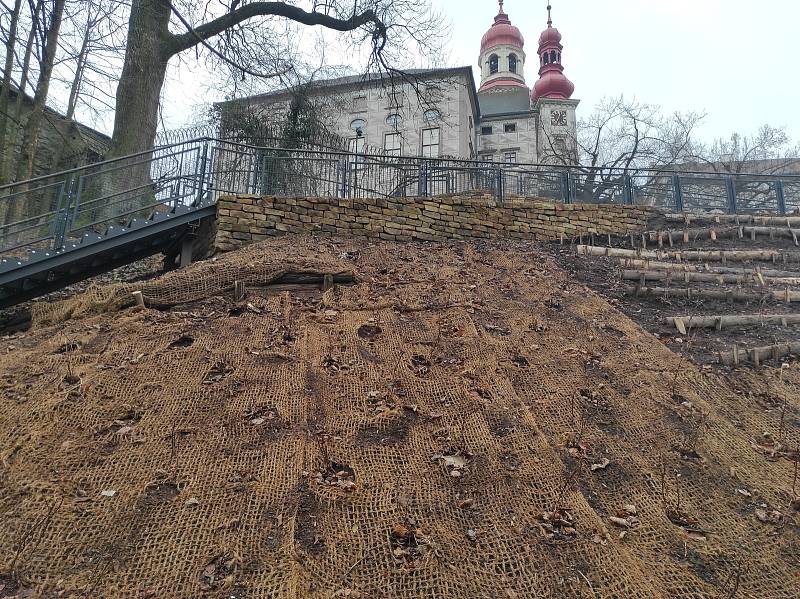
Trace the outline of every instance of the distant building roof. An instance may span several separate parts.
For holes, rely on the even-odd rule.
[[[45,114],[55,118],[61,123],[68,123],[74,126],[78,134],[89,149],[101,156],[107,151],[111,143],[111,137],[93,128],[83,124],[73,119],[68,121],[64,115],[49,106],[45,106]],[[10,91],[10,98],[17,98],[21,91],[16,87],[12,85]],[[30,104],[34,102],[33,98],[26,93],[23,93],[23,102]]]
[[[354,86],[366,87],[381,82],[395,80],[403,81],[409,79],[423,80],[438,76],[462,75],[467,77],[477,116],[481,114],[477,94],[477,88],[474,78],[472,68],[468,66],[461,67],[453,67],[426,69],[408,69],[396,74],[372,73],[312,81],[308,83],[313,90],[331,89]],[[271,92],[215,103],[218,106],[245,101],[258,101],[263,100],[278,101],[291,96],[291,91],[287,89],[282,89]]]

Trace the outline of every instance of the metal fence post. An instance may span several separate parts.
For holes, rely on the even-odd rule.
[[[208,164],[208,155],[209,143],[204,141],[201,151],[200,168],[198,174],[199,178],[197,182],[197,196],[195,202],[197,204],[201,203],[206,183]]]
[[[673,193],[676,213],[677,212],[681,213],[684,212],[684,203],[683,199],[682,190],[681,179],[679,175],[673,175]]]
[[[86,178],[83,176],[79,176],[77,180],[77,188],[75,191],[75,200],[72,209],[69,214],[69,219],[67,223],[67,230],[71,229],[74,225],[80,210],[81,197],[85,189]]]
[[[735,182],[732,176],[728,176],[725,180],[728,214],[736,214],[737,208],[737,202],[736,195]]]
[[[420,161],[418,179],[418,197],[427,197],[428,193],[428,173],[427,169],[428,165],[425,161]]]
[[[347,170],[348,160],[345,158],[340,158],[337,167],[339,183],[338,184],[338,195],[342,198],[347,198]]]
[[[786,207],[784,190],[783,183],[780,179],[775,182],[775,187],[777,199],[778,214],[782,215],[786,215]]]
[[[623,177],[623,198],[624,204],[628,205],[632,205],[634,203],[633,198],[633,188],[632,179],[630,175],[625,174]]]
[[[55,217],[53,236],[53,250],[59,251],[63,249],[65,244],[66,233],[68,229],[68,224],[72,216],[72,206],[74,194],[75,177],[69,175],[61,185],[57,202],[57,211]]]
[[[561,173],[561,179],[560,183],[561,191],[561,198],[562,202],[566,204],[570,204],[571,202],[570,176],[569,172]]]
[[[497,167],[495,175],[496,180],[495,191],[495,195],[496,199],[502,201],[504,196],[503,181],[503,171],[502,167]]]

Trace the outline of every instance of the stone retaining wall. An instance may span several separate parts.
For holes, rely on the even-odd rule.
[[[456,239],[500,237],[541,240],[568,238],[584,233],[626,233],[645,229],[649,217],[656,213],[649,207],[587,204],[567,205],[532,199],[509,199],[499,202],[490,196],[462,195],[430,198],[352,199],[324,198],[281,198],[240,195],[221,199],[218,203],[218,219],[217,250],[230,250],[248,243],[284,233],[317,233],[348,236],[358,236],[400,241],[418,240],[437,241]]]

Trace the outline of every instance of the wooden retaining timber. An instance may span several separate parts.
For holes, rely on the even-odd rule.
[[[788,356],[800,354],[800,343],[795,342],[793,343],[786,343],[754,348],[747,350],[743,350],[735,346],[732,351],[719,353],[718,358],[720,363],[729,366],[737,366],[744,362],[749,362],[759,367],[765,361],[771,359],[778,359]]]
[[[665,214],[664,219],[668,222],[682,223],[688,225],[694,222],[711,222],[719,224],[750,224],[764,226],[800,226],[800,216],[765,216],[742,214],[735,215],[678,213],[679,214]]]
[[[620,258],[620,263],[623,268],[647,270],[661,270],[685,272],[705,272],[719,274],[753,274],[760,273],[766,277],[795,277],[800,276],[800,272],[794,271],[767,269],[763,269],[759,267],[751,268],[745,268],[710,266],[707,264],[695,264],[679,263],[656,261],[644,259]]]
[[[782,301],[788,303],[800,301],[800,292],[795,292],[788,289],[780,291],[765,291],[761,293],[734,290],[714,289],[671,288],[661,287],[629,286],[624,288],[625,293],[639,296],[643,295],[648,296],[671,297],[689,299],[713,299],[734,302],[762,302],[772,300]]]
[[[622,280],[662,281],[703,282],[726,284],[755,284],[763,286],[769,284],[800,285],[800,276],[779,278],[766,276],[762,273],[748,274],[722,274],[699,272],[684,272],[645,270],[624,270],[622,274]]]
[[[686,330],[694,328],[714,328],[718,330],[725,328],[757,326],[772,324],[782,326],[800,325],[800,314],[782,314],[776,315],[752,314],[750,315],[728,315],[706,316],[686,316],[668,317],[664,319],[664,324]]]
[[[625,249],[583,245],[577,245],[577,255],[662,260],[723,262],[732,261],[766,261],[774,263],[800,263],[800,252],[773,250],[680,250],[671,251],[638,249]]]
[[[700,228],[676,230],[651,231],[647,233],[649,241],[658,243],[659,247],[664,247],[665,239],[671,247],[676,243],[687,243],[706,240],[715,241],[720,238],[741,239],[748,239],[756,241],[758,235],[767,236],[772,240],[779,238],[785,238],[792,239],[795,245],[800,245],[798,238],[800,234],[800,229],[783,228],[762,226],[739,226],[737,227],[713,228]]]

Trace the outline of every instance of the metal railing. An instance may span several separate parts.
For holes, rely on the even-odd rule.
[[[783,214],[800,210],[800,175],[719,174],[712,172],[671,171],[658,169],[640,169],[632,171],[532,164],[506,164],[445,158],[432,158],[339,152],[266,148],[215,139],[212,143],[212,188],[221,193],[246,193],[282,196],[321,196],[347,198],[404,196],[433,196],[469,192],[483,193],[500,200],[512,197],[542,198],[565,203],[610,203],[653,206],[678,211],[741,212],[765,212]]]
[[[23,254],[26,248],[59,251],[71,242],[75,242],[87,233],[105,233],[112,227],[128,227],[134,219],[148,219],[158,212],[168,212],[178,206],[194,206],[208,187],[206,179],[208,142],[203,140],[158,147],[152,150],[0,187],[0,250],[5,254],[17,252]]]
[[[180,206],[191,208],[229,194],[350,198],[415,196],[423,197],[472,192],[500,202],[510,197],[539,198],[566,203],[607,203],[652,206],[675,211],[738,212],[784,214],[800,211],[800,175],[722,175],[715,173],[640,169],[635,171],[529,164],[504,164],[467,160],[351,153],[340,151],[260,147],[227,140],[201,137],[136,154],[0,187],[0,254],[22,255],[27,248],[60,251],[89,232],[101,234],[114,227],[128,227],[134,219],[147,219]]]

